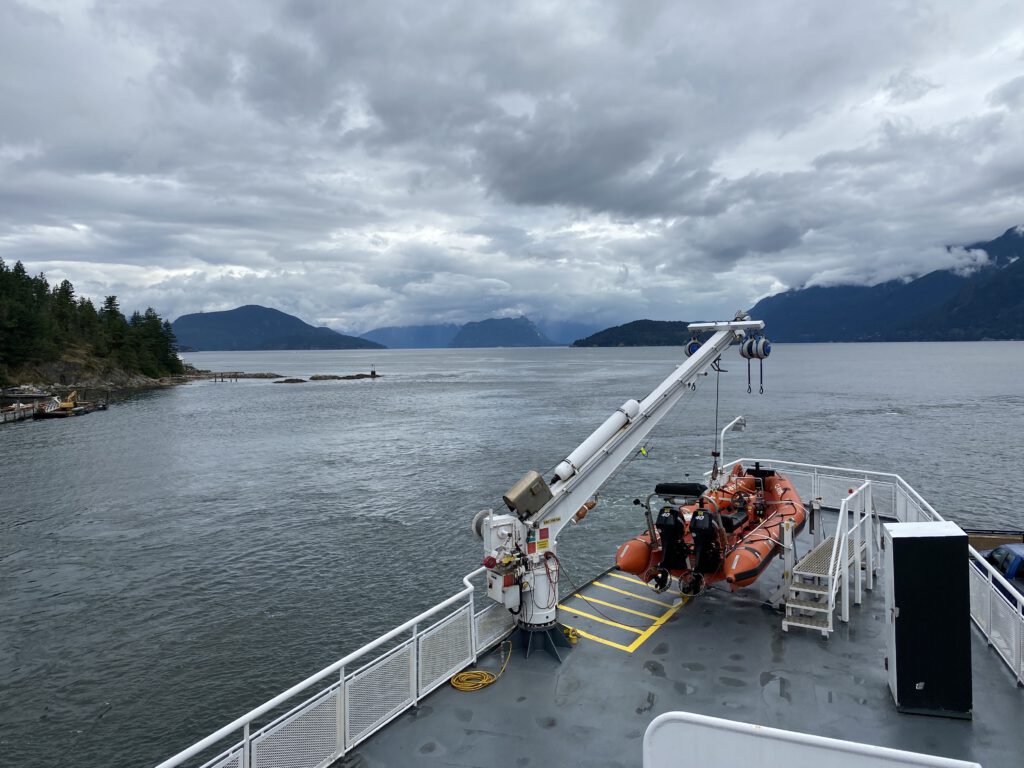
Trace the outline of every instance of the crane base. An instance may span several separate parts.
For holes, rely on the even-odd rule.
[[[528,658],[532,650],[542,649],[546,651],[561,664],[563,658],[558,648],[571,649],[572,645],[566,637],[560,624],[556,623],[547,627],[535,629],[520,626],[512,637],[513,647],[522,648],[524,653],[524,658]]]

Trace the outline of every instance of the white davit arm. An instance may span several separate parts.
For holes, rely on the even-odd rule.
[[[714,331],[712,336],[641,402],[629,400],[556,467],[551,483],[552,499],[526,522],[536,528],[542,521],[558,520],[549,524],[551,539],[572,519],[575,512],[600,489],[622,462],[632,456],[650,432],[680,399],[694,381],[732,344],[743,339],[749,331],[764,329],[763,321],[739,319],[734,321],[690,324],[690,331]]]

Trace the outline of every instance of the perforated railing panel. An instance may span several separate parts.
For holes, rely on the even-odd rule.
[[[337,752],[337,702],[336,693],[330,692],[291,715],[269,732],[253,740],[253,768],[316,768]]]
[[[1016,671],[1019,679],[1024,683],[1024,615],[1018,619],[1018,668]]]
[[[471,615],[468,605],[421,635],[418,669],[419,692],[421,696],[429,692],[448,679],[452,674],[468,664],[472,660]]]
[[[969,571],[971,615],[985,634],[988,635],[988,602],[990,590],[989,580],[976,568],[972,566]]]
[[[1018,641],[1016,634],[1019,622],[1017,611],[1000,594],[996,593],[990,596],[992,625],[989,632],[989,639],[992,644],[1008,663],[1012,666],[1016,663],[1015,652]]]
[[[348,746],[352,745],[370,733],[376,726],[385,721],[393,714],[412,703],[411,686],[411,666],[413,650],[412,642],[407,642],[387,656],[374,662],[371,666],[354,676],[346,685],[348,732]]]
[[[847,477],[832,475],[819,475],[819,494],[822,498],[823,506],[831,508],[839,508],[851,489],[856,490],[863,482],[863,478]]]
[[[478,613],[476,617],[477,639],[477,653],[482,652],[507,635],[514,627],[514,620],[511,614],[504,607],[495,604]]]

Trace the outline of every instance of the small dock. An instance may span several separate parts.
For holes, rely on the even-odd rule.
[[[16,404],[2,408],[0,411],[0,423],[14,422],[33,418],[35,411],[35,406],[26,404]]]

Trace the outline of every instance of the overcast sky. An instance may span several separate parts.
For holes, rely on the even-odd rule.
[[[66,277],[93,299],[116,293],[126,311],[151,305],[165,318],[258,302],[351,333],[385,325],[470,320],[518,314],[613,324],[639,318],[684,319],[723,317],[773,292],[804,284],[868,283],[971,263],[979,256],[943,246],[993,238],[1024,219],[1024,2],[807,1],[571,2],[210,1],[26,2],[0,0],[0,258],[57,281]]]

